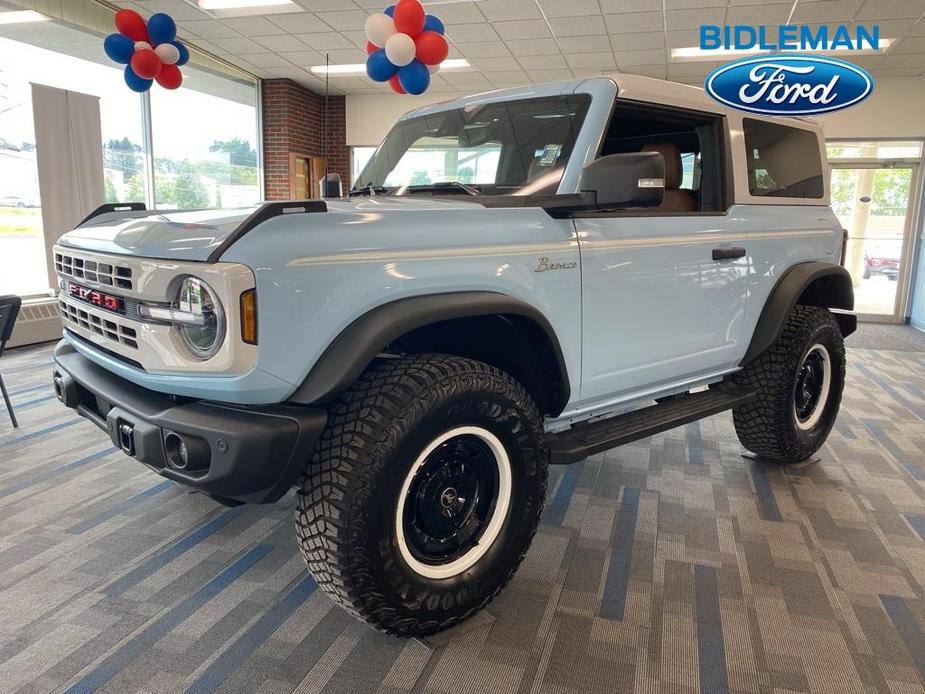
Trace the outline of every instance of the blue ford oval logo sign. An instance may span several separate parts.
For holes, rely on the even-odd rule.
[[[783,54],[740,59],[717,68],[706,77],[705,89],[713,98],[727,106],[740,110],[759,114],[788,116],[822,114],[839,110],[858,104],[873,92],[873,80],[869,73],[856,65],[830,57]]]

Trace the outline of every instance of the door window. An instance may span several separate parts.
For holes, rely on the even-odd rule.
[[[635,214],[653,214],[715,212],[725,209],[722,159],[724,126],[722,116],[679,109],[618,101],[615,111],[606,135],[601,155],[641,152],[654,152],[662,155],[665,162],[665,197],[662,206],[631,211]]]

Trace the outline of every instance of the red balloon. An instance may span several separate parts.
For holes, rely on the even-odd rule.
[[[380,47],[377,46],[371,42],[367,41],[366,46],[366,51],[368,55],[373,53],[377,51]]]
[[[117,30],[135,41],[149,41],[146,22],[137,12],[129,9],[122,9],[117,12],[114,19]]]
[[[400,0],[395,6],[393,17],[395,27],[398,32],[405,33],[409,35],[413,38],[417,37],[423,31],[425,24],[426,14],[424,9],[419,0]]]
[[[416,58],[427,65],[437,65],[444,61],[447,57],[449,49],[448,44],[445,38],[437,32],[429,31],[425,31],[418,36],[415,40],[416,48]]]
[[[153,79],[157,77],[161,71],[163,64],[159,57],[153,50],[147,49],[135,51],[130,62],[131,67],[135,74],[144,79]]]
[[[176,65],[168,64],[164,64],[155,79],[162,88],[173,90],[181,86],[182,82],[182,73]]]
[[[399,81],[398,74],[395,74],[389,81],[391,87],[396,93],[401,94],[405,94],[407,93],[401,85]]]

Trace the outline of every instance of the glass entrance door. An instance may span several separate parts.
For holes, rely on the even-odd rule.
[[[831,186],[832,206],[842,225],[849,232],[844,263],[854,281],[855,311],[864,318],[899,322],[908,279],[911,256],[910,235],[912,206],[916,167],[910,164],[895,165],[834,163],[832,171]]]

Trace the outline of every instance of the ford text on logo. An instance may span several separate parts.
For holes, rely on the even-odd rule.
[[[708,75],[704,85],[706,90],[715,100],[735,109],[759,114],[796,116],[828,113],[858,104],[873,92],[873,80],[866,71],[851,63],[828,57],[780,54],[741,59],[719,67]]]

